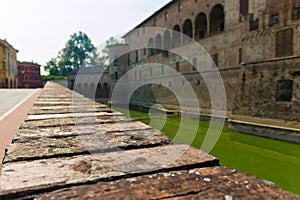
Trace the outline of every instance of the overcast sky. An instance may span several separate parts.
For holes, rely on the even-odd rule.
[[[98,46],[104,43],[109,37],[125,33],[137,25],[171,0],[0,0],[1,9],[0,14],[0,38],[5,39],[19,51],[17,55],[19,61],[33,61],[43,65],[49,60],[57,55],[58,51],[62,49],[72,33],[80,31],[85,32],[91,39],[94,45]]]

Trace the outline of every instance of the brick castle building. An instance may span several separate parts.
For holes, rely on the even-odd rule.
[[[211,57],[221,75],[225,87],[227,104],[227,117],[232,118],[246,116],[300,121],[300,40],[300,0],[242,0],[238,1],[216,0],[173,0],[123,36],[126,44],[112,45],[110,58],[112,62],[110,68],[113,87],[128,70],[134,72],[130,80],[145,80],[156,77],[152,69],[139,71],[138,66],[148,63],[157,63],[169,66],[183,75],[193,88],[198,98],[202,115],[210,115],[211,104],[207,87],[203,77],[203,73],[210,74],[216,69],[211,68],[200,74],[194,71],[194,65],[202,65],[203,61],[199,55],[185,55],[191,58],[192,62],[187,62],[185,58],[178,56],[175,52],[182,52],[191,42],[191,38],[202,46]],[[135,93],[137,98],[133,102],[144,104],[159,103],[170,109],[178,109],[178,103],[173,93],[166,87],[161,87],[162,84],[149,84]],[[162,85],[179,88],[186,83],[170,82]],[[159,31],[152,31],[147,27],[161,27],[166,29]],[[168,77],[161,65],[160,77]],[[193,109],[188,107],[187,112]]]

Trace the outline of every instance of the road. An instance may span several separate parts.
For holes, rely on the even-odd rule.
[[[34,90],[30,89],[0,89],[0,129],[0,165],[1,165],[5,150],[5,147],[9,145],[20,126],[24,121],[26,117],[32,106],[36,100],[41,90],[37,89]]]
[[[0,100],[1,104],[0,109],[0,121],[6,116],[10,113],[21,103],[33,94],[36,90],[32,89],[0,89]]]

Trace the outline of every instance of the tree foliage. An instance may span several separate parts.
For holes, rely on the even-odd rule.
[[[48,71],[50,75],[57,76],[61,75],[60,72],[59,68],[57,67],[57,63],[56,58],[53,58],[49,61],[48,61],[44,67],[45,71]]]
[[[48,61],[44,67],[46,71],[47,71],[52,75],[57,75],[66,76],[73,71],[78,71],[80,67],[84,64],[85,60],[89,58],[90,55],[93,55],[93,59],[98,59],[100,58],[95,58],[97,54],[94,52],[96,52],[96,48],[95,47],[92,43],[89,37],[84,33],[80,31],[77,33],[75,33],[70,36],[70,38],[66,43],[64,48],[59,52],[57,58],[52,58],[49,62]]]
[[[109,63],[109,46],[122,43],[123,42],[113,37],[110,37],[106,42],[106,44],[102,51],[101,52],[102,54],[100,58],[101,62],[102,63],[106,65],[110,64]]]
[[[109,46],[112,45],[121,43],[122,42],[113,37],[109,38],[106,42],[105,46],[101,52],[101,57],[99,54],[96,47],[92,43],[89,37],[84,33],[80,31],[71,35],[69,40],[66,42],[65,46],[62,50],[58,52],[57,58],[53,58],[47,62],[44,68],[50,75],[57,76],[68,76],[72,72],[76,72],[82,67],[92,66],[95,67],[104,66],[108,65],[109,59]]]

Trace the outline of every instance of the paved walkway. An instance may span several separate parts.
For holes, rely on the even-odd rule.
[[[0,97],[1,101],[0,114],[0,160],[2,160],[4,155],[5,149],[11,142],[13,138],[20,126],[24,121],[27,115],[33,104],[36,100],[41,90],[23,89],[0,89]]]
[[[38,90],[32,89],[0,89],[0,97],[1,101],[0,112],[0,121],[12,111],[17,107],[24,101],[28,98],[35,92]]]
[[[9,146],[0,173],[0,199],[13,199],[17,198],[32,199],[168,199],[300,199],[300,197],[279,189],[275,185],[268,182],[232,169],[220,167],[218,159],[202,151],[183,144],[174,144],[163,133],[144,124],[127,118],[123,114],[110,109],[100,104],[85,98],[78,94],[54,83],[48,82],[14,139],[14,143]]]

